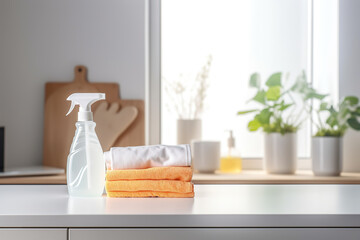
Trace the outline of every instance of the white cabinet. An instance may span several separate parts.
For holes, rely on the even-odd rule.
[[[186,239],[199,240],[231,240],[235,239],[244,240],[281,240],[279,239],[294,240],[312,239],[321,240],[350,240],[359,239],[360,233],[360,228],[130,228],[71,228],[67,230],[66,228],[0,228],[0,240],[15,240],[104,240],[136,240],[140,239],[153,240],[182,240]]]
[[[67,229],[65,228],[53,228],[55,229],[49,228],[0,228],[0,239],[3,240],[67,240]]]
[[[140,239],[153,240],[182,240],[186,239],[197,240],[231,240],[236,239],[243,240],[278,240],[282,239],[291,240],[302,240],[306,239],[327,240],[350,240],[359,239],[360,233],[360,229],[352,228],[332,228],[328,229],[324,228],[178,228],[171,228],[167,229],[161,228],[155,228],[151,229],[147,228],[118,229],[106,228],[100,229],[69,229],[69,240],[136,240]]]

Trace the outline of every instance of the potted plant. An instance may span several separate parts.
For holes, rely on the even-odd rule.
[[[209,55],[206,62],[196,76],[195,81],[188,78],[188,82],[181,73],[178,80],[172,81],[165,81],[165,90],[171,101],[166,105],[169,110],[176,113],[178,118],[177,123],[177,144],[190,144],[192,140],[201,140],[202,134],[202,126],[201,115],[204,109],[204,102],[209,85],[208,81],[209,73],[212,61],[212,56]]]
[[[334,106],[322,101],[319,107],[315,112],[316,120],[312,120],[318,130],[312,139],[312,165],[314,174],[318,176],[339,176],[342,170],[342,152],[343,136],[348,128],[351,128],[355,130],[360,130],[360,124],[357,119],[357,116],[360,116],[360,112],[359,99],[354,96],[347,96],[341,100],[337,107]],[[327,116],[324,121],[321,115],[327,113]]]
[[[264,167],[268,173],[281,174],[290,174],[294,173],[296,169],[297,153],[297,138],[296,133],[302,123],[308,116],[311,110],[310,102],[309,100],[314,98],[323,99],[325,95],[318,94],[308,83],[304,72],[300,75],[292,86],[287,88],[282,82],[282,73],[278,72],[271,75],[265,83],[265,87],[261,87],[260,75],[257,73],[251,74],[249,86],[257,89],[256,95],[250,100],[260,104],[260,108],[251,110],[238,112],[238,116],[249,113],[255,113],[254,117],[248,124],[249,131],[256,131],[260,129],[264,132],[265,149],[264,162]],[[295,108],[300,105],[302,108]]]

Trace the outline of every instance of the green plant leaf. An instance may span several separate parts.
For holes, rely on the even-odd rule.
[[[344,132],[344,130],[342,129],[330,129],[322,128],[324,129],[319,129],[314,136],[317,137],[339,137],[343,136]]]
[[[254,98],[253,99],[253,100],[265,105],[266,103],[266,98],[265,100],[266,94],[264,90],[259,90],[261,91],[258,91]]]
[[[263,109],[260,113],[255,116],[255,120],[256,120],[262,125],[269,124],[270,122],[270,117],[271,117],[273,113],[267,108],[265,109]]]
[[[343,101],[346,102],[347,102],[352,106],[357,105],[359,103],[359,99],[355,96],[349,96],[345,97]]]
[[[315,89],[311,87],[311,84],[307,82],[305,72],[304,72],[298,76],[296,81],[294,85],[289,89],[292,91],[298,93],[302,96],[303,100],[316,99],[322,100],[328,95],[326,94],[322,94],[318,93]]]
[[[257,73],[253,73],[250,77],[250,81],[249,83],[250,87],[254,87],[259,89],[261,84],[260,75]]]
[[[241,111],[237,112],[237,115],[241,115],[254,112],[259,111],[256,109],[252,110]]]
[[[331,112],[330,116],[327,118],[326,123],[333,128],[334,126],[338,125],[337,114],[336,112]]]
[[[328,104],[324,102],[320,104],[319,111],[324,111],[328,110]]]
[[[357,119],[356,117],[352,117],[348,119],[347,122],[351,128],[353,128],[355,130],[359,131],[360,129],[360,124]]]
[[[248,127],[249,131],[257,131],[261,126],[260,122],[257,120],[255,119],[253,120],[248,123]]]
[[[333,106],[332,104],[328,110],[329,112],[333,114],[334,113],[336,113],[336,111]]]
[[[328,94],[323,94],[315,93],[317,92],[313,89],[310,89],[310,92],[306,94],[305,100],[306,99],[316,99],[323,100],[327,95]]]
[[[342,108],[344,109],[340,109],[339,112],[338,116],[342,119],[345,119],[351,115],[349,114],[350,112],[348,108]]]
[[[270,87],[266,93],[266,96],[267,100],[272,101],[277,101],[280,97],[281,93],[280,92],[280,87],[278,86],[272,86],[274,87]]]
[[[294,104],[283,104],[283,102],[280,106],[279,110],[282,111],[286,110],[288,108]]]
[[[266,83],[267,86],[270,87],[279,86],[280,88],[281,84],[281,79],[282,73],[280,72],[276,73],[275,73],[270,76]]]
[[[352,111],[351,114],[355,116],[360,116],[360,107],[358,107],[354,110],[356,111]]]
[[[292,91],[301,93],[305,93],[305,92],[308,88],[308,84],[306,80],[307,79],[302,76],[304,75],[299,75],[301,76],[298,76],[296,81],[294,85],[290,88],[291,90]]]

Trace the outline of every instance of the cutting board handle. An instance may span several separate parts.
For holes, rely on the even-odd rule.
[[[87,68],[85,66],[81,65],[77,65],[74,69],[74,73],[75,77],[74,78],[74,82],[81,84],[84,83],[82,84],[86,84],[88,83],[87,78]]]

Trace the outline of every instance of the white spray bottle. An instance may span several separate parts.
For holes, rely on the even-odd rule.
[[[67,160],[67,183],[69,195],[79,197],[100,197],[103,193],[105,181],[105,165],[102,148],[95,131],[96,124],[93,120],[93,115],[91,111],[91,105],[96,101],[105,99],[105,93],[73,93],[66,100],[72,101],[70,109],[66,115],[70,114],[76,105],[79,105],[78,120],[76,124],[76,130]]]

